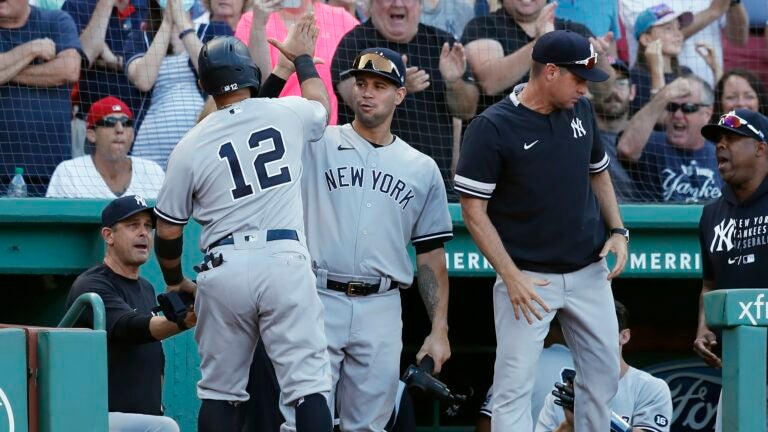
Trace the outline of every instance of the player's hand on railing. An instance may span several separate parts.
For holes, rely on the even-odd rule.
[[[449,43],[445,42],[442,47],[439,62],[439,69],[443,79],[447,85],[462,79],[467,67],[467,62],[463,46],[458,42],[454,42],[452,47],[449,47]]]
[[[425,339],[423,344],[416,356],[417,363],[420,363],[423,358],[427,355],[431,356],[434,361],[434,367],[433,374],[440,373],[442,366],[451,356],[450,344],[448,339],[447,330],[433,330]]]
[[[513,309],[516,320],[520,320],[521,314],[529,324],[533,324],[533,318],[542,320],[543,316],[536,304],[547,313],[551,310],[549,307],[539,295],[536,291],[536,287],[549,285],[549,281],[545,279],[534,278],[522,272],[518,272],[515,276],[508,278],[504,277],[503,280],[506,286],[508,295],[512,304]]]
[[[718,342],[715,333],[711,331],[708,327],[705,326],[698,329],[696,337],[693,343],[693,351],[702,358],[709,366],[718,368],[722,367],[722,360],[712,351]]]
[[[406,89],[408,93],[415,93],[423,91],[430,86],[430,77],[427,72],[415,66],[408,66],[408,59],[407,55],[402,55],[403,62],[406,66]]]

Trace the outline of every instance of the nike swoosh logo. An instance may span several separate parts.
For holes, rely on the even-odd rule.
[[[736,258],[728,258],[728,263],[731,264],[735,263],[736,262]]]
[[[337,150],[341,151],[344,150],[354,150],[354,148],[342,147],[344,146],[340,145],[337,148]]]
[[[524,150],[527,150],[534,146],[540,140],[537,140],[529,144],[527,143],[524,144]]]

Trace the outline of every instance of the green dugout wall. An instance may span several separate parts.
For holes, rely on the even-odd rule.
[[[101,261],[103,246],[99,235],[101,210],[107,201],[97,200],[14,199],[1,198],[0,203],[0,272],[4,275],[0,287],[6,300],[0,303],[0,322],[45,325],[55,325],[64,313],[63,304],[68,286],[77,274]],[[627,205],[622,207],[622,215],[632,234],[627,270],[617,283],[629,286],[669,286],[680,284],[687,286],[689,297],[702,269],[698,244],[697,231],[701,205]],[[451,204],[451,213],[454,221],[455,239],[446,245],[447,260],[452,283],[451,332],[454,356],[457,363],[473,369],[485,368],[482,372],[487,375],[487,363],[473,364],[473,355],[480,353],[487,355],[493,351],[492,335],[475,338],[463,335],[477,331],[477,322],[489,322],[490,295],[475,288],[491,286],[493,270],[474,245],[464,226],[458,205]],[[164,343],[167,361],[164,399],[168,413],[179,421],[184,431],[193,430],[198,406],[194,388],[199,375],[196,348],[191,333],[187,332]],[[412,342],[405,342],[404,365],[413,355],[428,330],[426,317],[408,318],[414,309],[418,315],[425,315],[415,292],[408,292],[403,295],[405,332],[413,333]],[[191,267],[201,259],[197,244],[200,227],[191,223],[186,229],[183,264],[187,277],[195,278]],[[144,268],[142,274],[160,290],[164,287],[159,269],[154,258]],[[475,388],[475,399],[482,398],[486,389]],[[454,312],[477,307],[468,315]],[[566,214],[562,223],[569,223]]]

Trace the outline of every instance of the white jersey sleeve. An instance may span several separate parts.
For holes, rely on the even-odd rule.
[[[554,403],[555,397],[551,393],[546,397],[535,427],[535,432],[550,432],[555,430],[565,419],[563,408]]]
[[[192,201],[194,186],[194,173],[195,169],[194,162],[195,152],[184,151],[183,140],[174,149],[169,157],[165,179],[158,195],[155,210],[157,216],[168,222],[175,224],[186,224],[192,213]]]
[[[294,111],[301,120],[305,136],[310,143],[319,140],[323,135],[327,123],[328,113],[324,106],[319,102],[296,96],[287,96],[272,100]]]
[[[638,381],[635,388],[636,392],[635,409],[632,415],[630,424],[635,428],[639,428],[646,431],[659,432],[669,432],[672,419],[673,407],[669,388],[665,381],[654,377],[642,371],[638,371]]]
[[[447,196],[444,183],[437,165],[433,160],[430,160],[432,167],[432,172],[429,191],[424,203],[424,207],[419,216],[414,227],[411,242],[415,245],[420,242],[437,239],[447,241],[452,238],[452,223],[447,204]]]

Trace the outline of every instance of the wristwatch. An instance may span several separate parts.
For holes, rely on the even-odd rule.
[[[629,242],[630,238],[629,230],[625,228],[621,227],[617,227],[619,228],[614,228],[610,230],[610,232],[613,236],[613,234],[618,234],[622,236],[626,239],[627,243]]]

